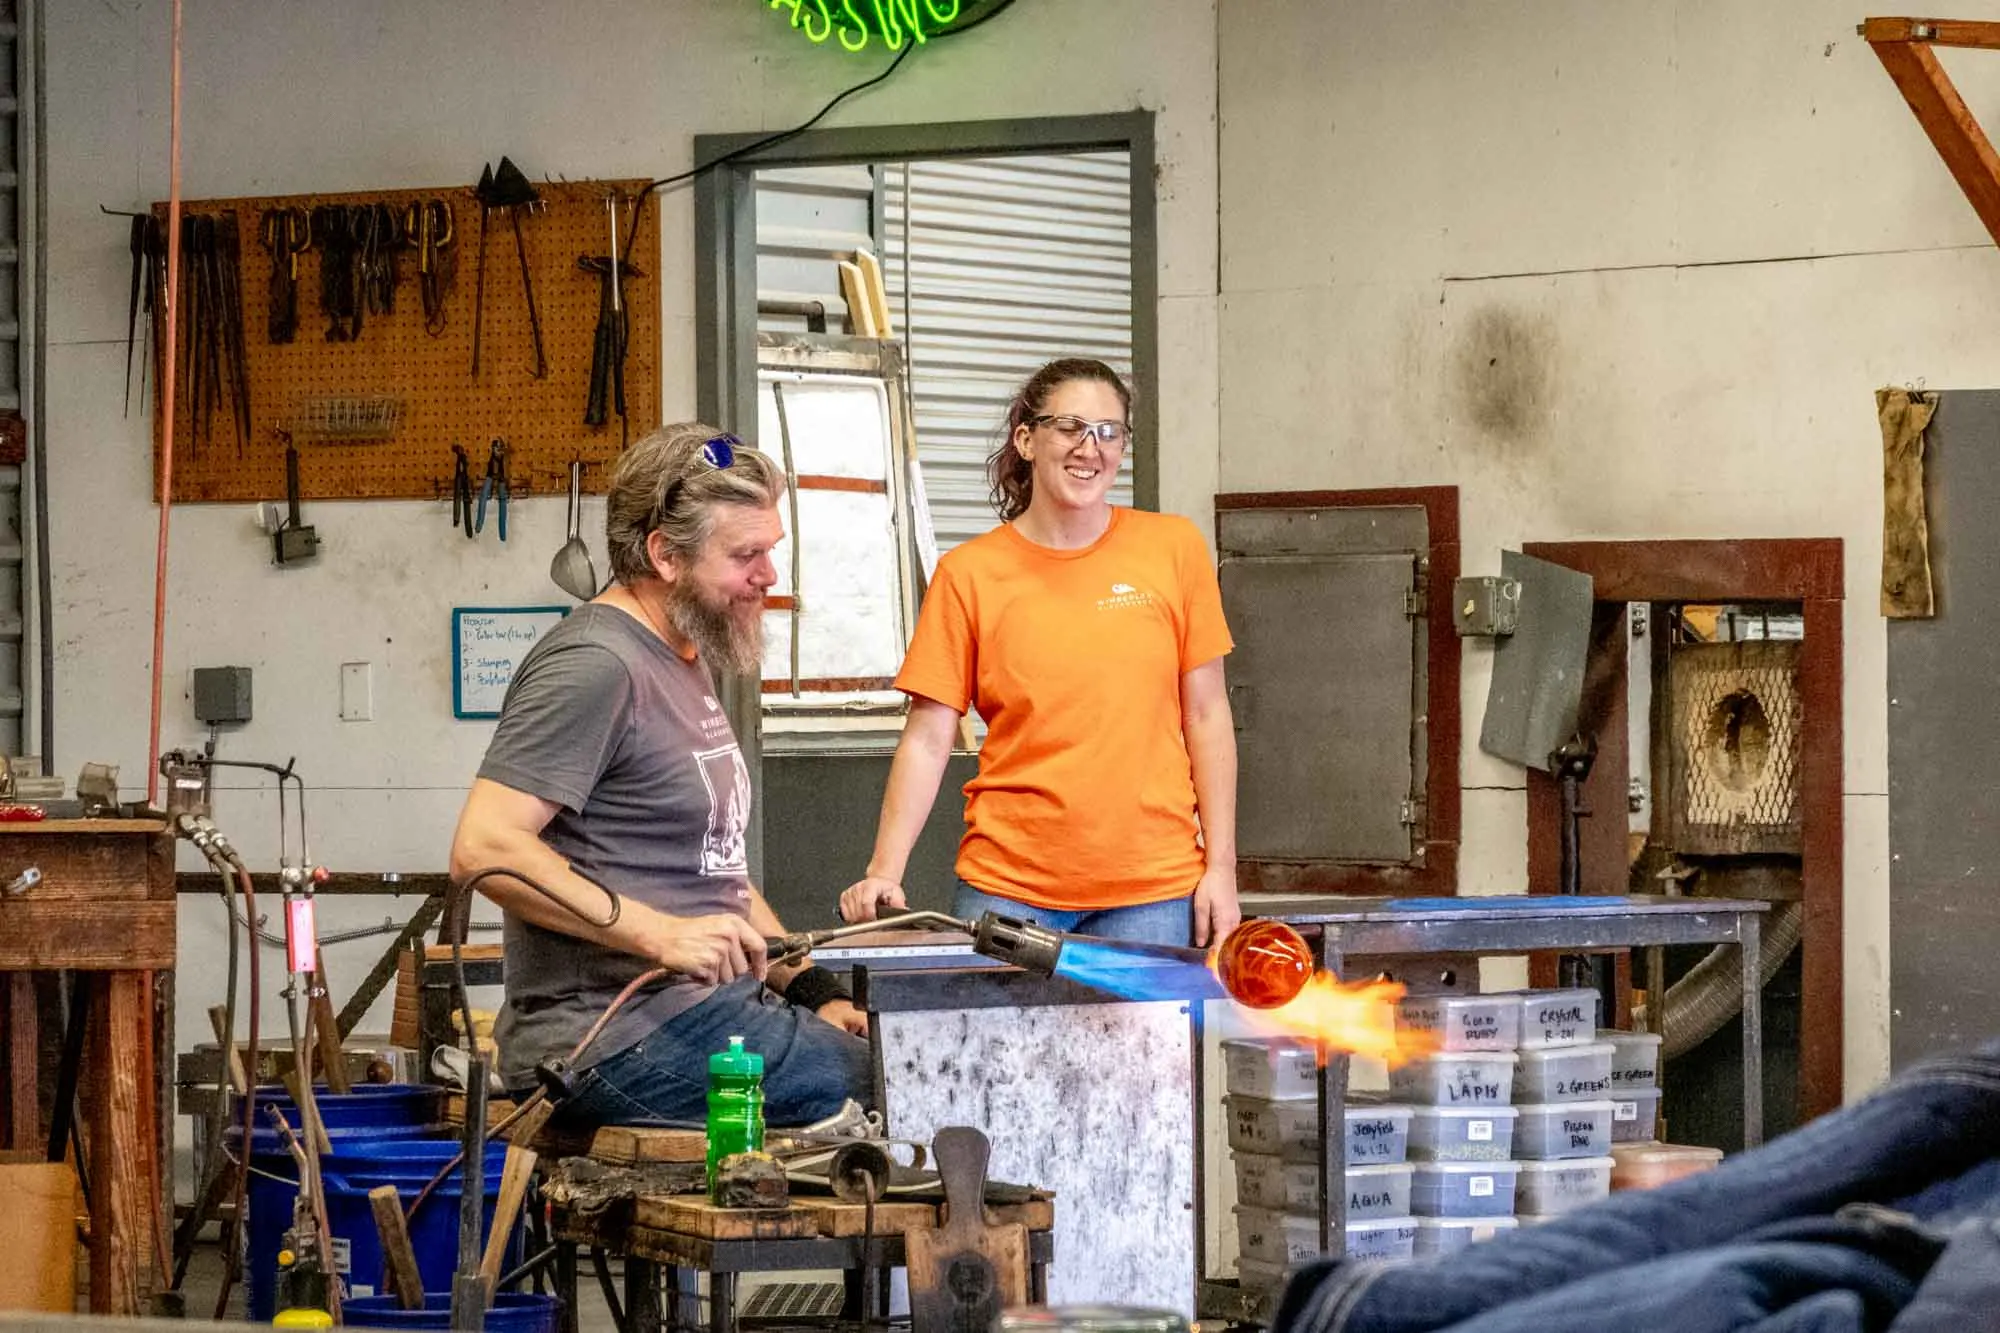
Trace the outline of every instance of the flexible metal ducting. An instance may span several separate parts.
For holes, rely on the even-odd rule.
[[[1671,1060],[1699,1046],[1739,1013],[1743,996],[1734,945],[1721,945],[1715,949],[1666,991],[1667,1028],[1663,1035],[1662,1060]],[[1803,933],[1803,905],[1795,901],[1777,905],[1766,921],[1762,934],[1758,970],[1760,987],[1767,984],[1798,945]],[[1652,1032],[1647,1005],[1633,1005],[1632,1018],[1635,1028]]]

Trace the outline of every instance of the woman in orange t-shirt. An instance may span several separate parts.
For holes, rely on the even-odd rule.
[[[1214,567],[1199,531],[1187,519],[1112,506],[1107,497],[1130,437],[1130,392],[1115,371],[1098,360],[1062,359],[1030,377],[1010,408],[1007,436],[988,463],[1002,525],[958,547],[940,560],[896,685],[911,697],[909,714],[893,762],[868,871],[841,898],[841,915],[854,922],[907,906],[901,877],[934,801],[963,712],[975,707],[988,726],[976,777],[965,787],[967,829],[958,852],[956,914],[970,919],[989,909],[1081,933],[1175,944],[1218,942],[1239,921],[1235,858],[1235,744],[1222,663],[1231,648]]]

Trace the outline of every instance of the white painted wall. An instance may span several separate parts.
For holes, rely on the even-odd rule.
[[[886,60],[808,46],[759,0],[517,0],[473,6],[441,0],[347,0],[337,5],[213,0],[186,7],[183,188],[187,198],[465,183],[504,151],[533,175],[659,177],[688,167],[695,133],[773,130],[804,120],[837,90],[879,72]],[[450,717],[449,608],[555,601],[547,564],[562,540],[562,499],[518,503],[507,548],[454,535],[440,504],[308,504],[324,546],[315,566],[277,571],[247,506],[184,506],[173,515],[164,746],[201,739],[182,690],[193,665],[255,667],[257,721],[225,737],[223,756],[297,760],[310,785],[314,857],[340,870],[442,870],[456,812],[492,727]],[[155,521],[145,422],[120,416],[127,262],[123,221],[98,214],[166,197],[169,5],[165,0],[49,5],[51,305],[49,409],[59,765],[70,774],[86,757],[121,764],[128,791],[144,781]],[[826,125],[893,124],[1152,109],[1158,113],[1162,504],[1201,518],[1214,491],[1217,261],[1213,0],[1089,0],[1088,4],[1025,3],[975,34],[916,52],[890,82],[845,104]],[[693,243],[690,194],[663,194],[664,413],[673,420],[694,412]],[[221,998],[221,907],[209,899],[182,908],[181,1047],[207,1037],[202,1010]],[[260,868],[275,858],[275,807],[263,791],[227,790],[216,816]],[[338,720],[339,663],[372,662],[376,713],[371,723]],[[384,901],[323,903],[323,930],[381,921]],[[380,941],[333,950],[328,968],[350,985],[379,951]],[[601,503],[586,501],[585,525],[602,572]],[[385,1000],[363,1031],[387,1031]]]
[[[1881,467],[1871,392],[1885,382],[1990,388],[2000,347],[2000,257],[1853,24],[1862,13],[1816,0],[1534,1],[1504,5],[1448,0],[1220,0],[1222,488],[1243,489],[1454,483],[1461,487],[1466,573],[1497,573],[1499,549],[1536,539],[1838,536],[1846,542],[1846,1054],[1850,1095],[1883,1078],[1888,1062],[1885,637],[1877,615]],[[1469,649],[1464,690],[1465,891],[1517,891],[1525,876],[1523,778],[1476,749],[1491,658]],[[1989,117],[2000,102],[2000,61],[1969,51],[1944,57],[1973,108]],[[2000,17],[1989,3],[1964,17]]]

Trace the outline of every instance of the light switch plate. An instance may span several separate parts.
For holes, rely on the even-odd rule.
[[[372,664],[367,662],[349,662],[340,665],[340,718],[344,721],[366,721],[373,719],[372,694]]]

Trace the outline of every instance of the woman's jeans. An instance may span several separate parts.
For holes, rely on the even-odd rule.
[[[1063,932],[1148,943],[1185,946],[1190,943],[1192,930],[1191,897],[1135,906],[1077,911],[1038,907],[984,892],[961,880],[954,901],[954,916],[971,921],[988,911],[1038,924]]]

